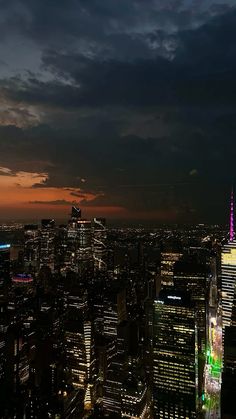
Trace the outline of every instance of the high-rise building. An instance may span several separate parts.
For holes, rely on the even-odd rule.
[[[106,220],[103,218],[94,218],[93,221],[93,252],[94,266],[95,270],[106,270],[107,266],[107,248],[106,241],[107,237],[106,226]]]
[[[39,230],[38,225],[31,224],[33,225],[25,225],[24,230],[24,264],[25,270],[29,272],[30,273],[34,273],[37,271],[39,263]]]
[[[9,279],[10,269],[10,251],[11,245],[9,244],[0,244],[0,281],[3,281]]]
[[[174,270],[174,289],[184,292],[190,292],[191,299],[195,305],[197,322],[198,330],[198,340],[199,348],[203,353],[206,349],[207,337],[207,306],[209,291],[208,271],[205,265],[201,264],[197,262],[189,256],[185,256],[187,257],[175,263]]]
[[[111,289],[109,294],[109,298],[105,297],[104,312],[104,335],[108,337],[117,337],[117,329],[118,325],[124,320],[126,320],[126,293],[125,289],[116,289],[116,286],[115,289]]]
[[[92,266],[92,234],[91,221],[87,220],[79,220],[78,223],[78,260],[79,270],[80,272]]]
[[[236,416],[235,391],[236,389],[236,326],[228,326],[225,328],[224,345],[224,365],[222,375],[221,398],[221,419],[234,419]]]
[[[197,418],[197,397],[198,367],[198,353],[195,310],[189,293],[174,292],[170,293],[166,290],[160,292],[158,300],[154,301],[153,334],[153,389],[154,411],[154,417],[163,419],[178,418]]]
[[[104,300],[104,336],[108,341],[106,357],[107,359],[107,366],[104,383],[104,392],[103,403],[104,411],[108,414],[114,412],[121,415],[122,403],[122,392],[125,375],[124,367],[126,360],[125,352],[128,348],[124,346],[125,337],[127,337],[127,328],[124,324],[126,317],[126,293],[124,288],[117,283],[111,285],[108,293]]]
[[[10,277],[10,248],[11,248],[10,244],[1,244],[0,247],[0,314],[3,310],[3,307],[6,303],[7,297],[7,290]]]
[[[234,290],[236,279],[236,241],[234,240],[224,245],[222,250],[221,261],[221,276],[222,298],[222,316],[223,328],[230,326],[231,322],[232,308],[233,306]]]
[[[55,261],[55,221],[52,219],[44,219],[41,221],[40,238],[40,268],[46,266],[50,268],[52,272],[54,271]]]
[[[223,336],[224,334],[224,328],[231,325],[232,307],[233,306],[234,292],[236,280],[236,241],[234,235],[234,196],[232,191],[231,195],[230,216],[230,239],[228,243],[223,246],[221,257],[221,280],[222,302],[222,314]]]
[[[83,392],[84,396],[84,409],[90,409],[93,402],[93,394],[94,390],[93,386],[95,362],[94,351],[94,340],[93,329],[91,321],[84,318],[79,314],[77,309],[75,309],[70,311],[69,317],[65,325],[65,335],[66,357],[66,365],[70,375],[70,381],[74,388]]]
[[[77,272],[81,272],[92,265],[92,228],[91,221],[87,220],[81,218],[81,209],[72,206],[71,218],[68,224],[67,231],[67,259],[66,263],[69,268],[73,271]]]
[[[232,419],[236,417],[235,391],[236,387],[236,284],[235,289],[231,320],[231,325],[225,327],[224,346],[224,365],[222,375],[221,398],[221,419]]]
[[[174,282],[173,278],[174,274],[174,268],[175,262],[179,260],[182,255],[182,253],[178,252],[167,251],[161,253],[161,283],[162,287],[172,286],[173,287],[174,286]]]
[[[71,219],[76,221],[80,219],[81,219],[82,214],[81,213],[81,209],[77,207],[73,206],[72,205],[71,214]]]
[[[122,391],[122,418],[129,419],[136,419],[149,418],[148,413],[147,390],[147,385],[140,381],[136,383],[134,379],[134,382],[130,382],[128,381],[124,383]]]

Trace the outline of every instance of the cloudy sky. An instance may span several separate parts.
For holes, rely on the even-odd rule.
[[[71,203],[82,206],[84,216],[89,217],[95,215],[118,219],[153,220],[157,222],[226,222],[228,207],[227,198],[236,173],[236,0],[0,0],[0,219],[19,218],[36,219],[44,216],[67,217]]]

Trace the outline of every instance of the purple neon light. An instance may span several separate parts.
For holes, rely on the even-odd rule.
[[[233,241],[234,239],[234,194],[232,189],[231,195],[230,212],[230,241]]]

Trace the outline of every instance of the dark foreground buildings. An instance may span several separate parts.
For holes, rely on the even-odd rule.
[[[107,228],[104,218],[84,219],[79,208],[73,207],[67,224],[57,225],[53,219],[42,220],[41,225],[27,224],[22,231],[21,242],[17,241],[18,257],[12,258],[11,246],[2,244],[0,253],[0,418],[47,419],[101,419],[108,418],[145,419],[200,419],[210,406],[208,414],[219,411],[218,393],[211,394],[212,388],[210,384],[215,378],[209,375],[211,358],[221,352],[214,346],[215,331],[219,332],[221,312],[219,301],[218,278],[221,232],[200,226],[184,229]],[[235,356],[234,325],[232,321],[230,332],[225,331],[225,348],[222,393],[222,416],[231,413],[228,408],[233,397]]]

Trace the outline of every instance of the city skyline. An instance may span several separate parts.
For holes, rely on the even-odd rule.
[[[235,180],[234,162],[236,153],[235,138],[235,62],[236,9],[234,0],[176,1],[143,0],[120,1],[106,0],[85,2],[80,0],[69,3],[64,1],[42,3],[11,0],[5,4],[1,3],[0,60],[0,216],[1,220],[20,219],[39,219],[44,217],[67,218],[71,205],[79,205],[88,217],[103,216],[109,219],[126,220],[150,220],[158,223],[201,222],[225,223],[228,218],[226,204],[230,189]]]

